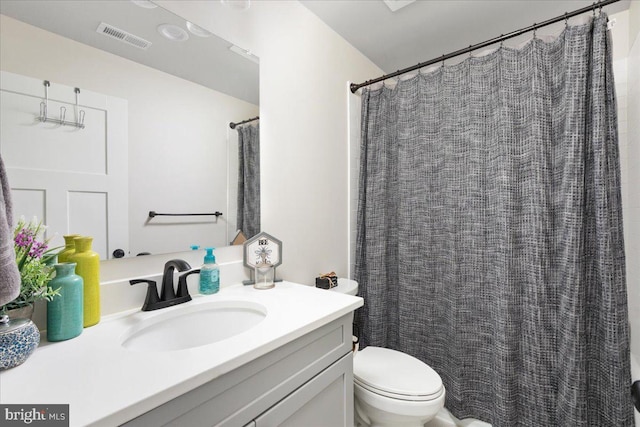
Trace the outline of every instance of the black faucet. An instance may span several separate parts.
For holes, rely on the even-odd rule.
[[[174,274],[174,269],[176,269],[180,272],[188,270],[192,267],[185,261],[180,259],[173,259],[166,262],[164,268],[162,283],[161,293],[160,298],[161,301],[167,301],[172,300],[176,298],[176,294],[174,288],[173,278]],[[190,296],[187,301],[191,299]]]
[[[180,276],[178,284],[178,290],[176,295],[173,280],[174,270],[176,269],[180,272],[190,270],[190,266],[186,261],[178,259],[174,259],[167,262],[164,267],[162,285],[160,297],[158,297],[156,282],[148,279],[138,279],[130,280],[130,285],[134,285],[140,283],[147,283],[148,285],[145,301],[142,307],[142,311],[150,311],[167,307],[187,302],[192,299],[188,291],[186,279],[191,274],[200,273],[199,269],[190,271]]]

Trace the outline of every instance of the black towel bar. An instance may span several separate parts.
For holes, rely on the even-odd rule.
[[[148,215],[150,219],[156,216],[216,216],[216,218],[223,215],[224,214],[218,211],[217,211],[213,213],[158,213],[154,211],[149,211]]]

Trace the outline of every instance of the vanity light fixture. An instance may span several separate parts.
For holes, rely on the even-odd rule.
[[[194,35],[199,37],[203,37],[204,38],[212,36],[212,33],[188,21],[187,20],[186,25],[187,29]]]
[[[153,9],[158,7],[157,5],[148,0],[131,0],[131,2],[140,7],[148,9]]]
[[[157,27],[157,31],[164,37],[172,41],[185,41],[189,39],[189,35],[185,30],[178,26],[171,24],[162,24]]]

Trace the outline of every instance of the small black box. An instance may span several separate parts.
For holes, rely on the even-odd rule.
[[[337,276],[327,276],[323,277],[316,277],[315,282],[316,287],[323,289],[330,289],[337,286]]]

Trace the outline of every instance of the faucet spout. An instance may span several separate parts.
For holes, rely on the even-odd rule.
[[[186,261],[179,259],[172,259],[165,263],[162,284],[160,300],[163,301],[167,301],[175,299],[176,295],[174,287],[174,283],[173,278],[175,268],[176,269],[181,272],[191,269],[191,267]]]

